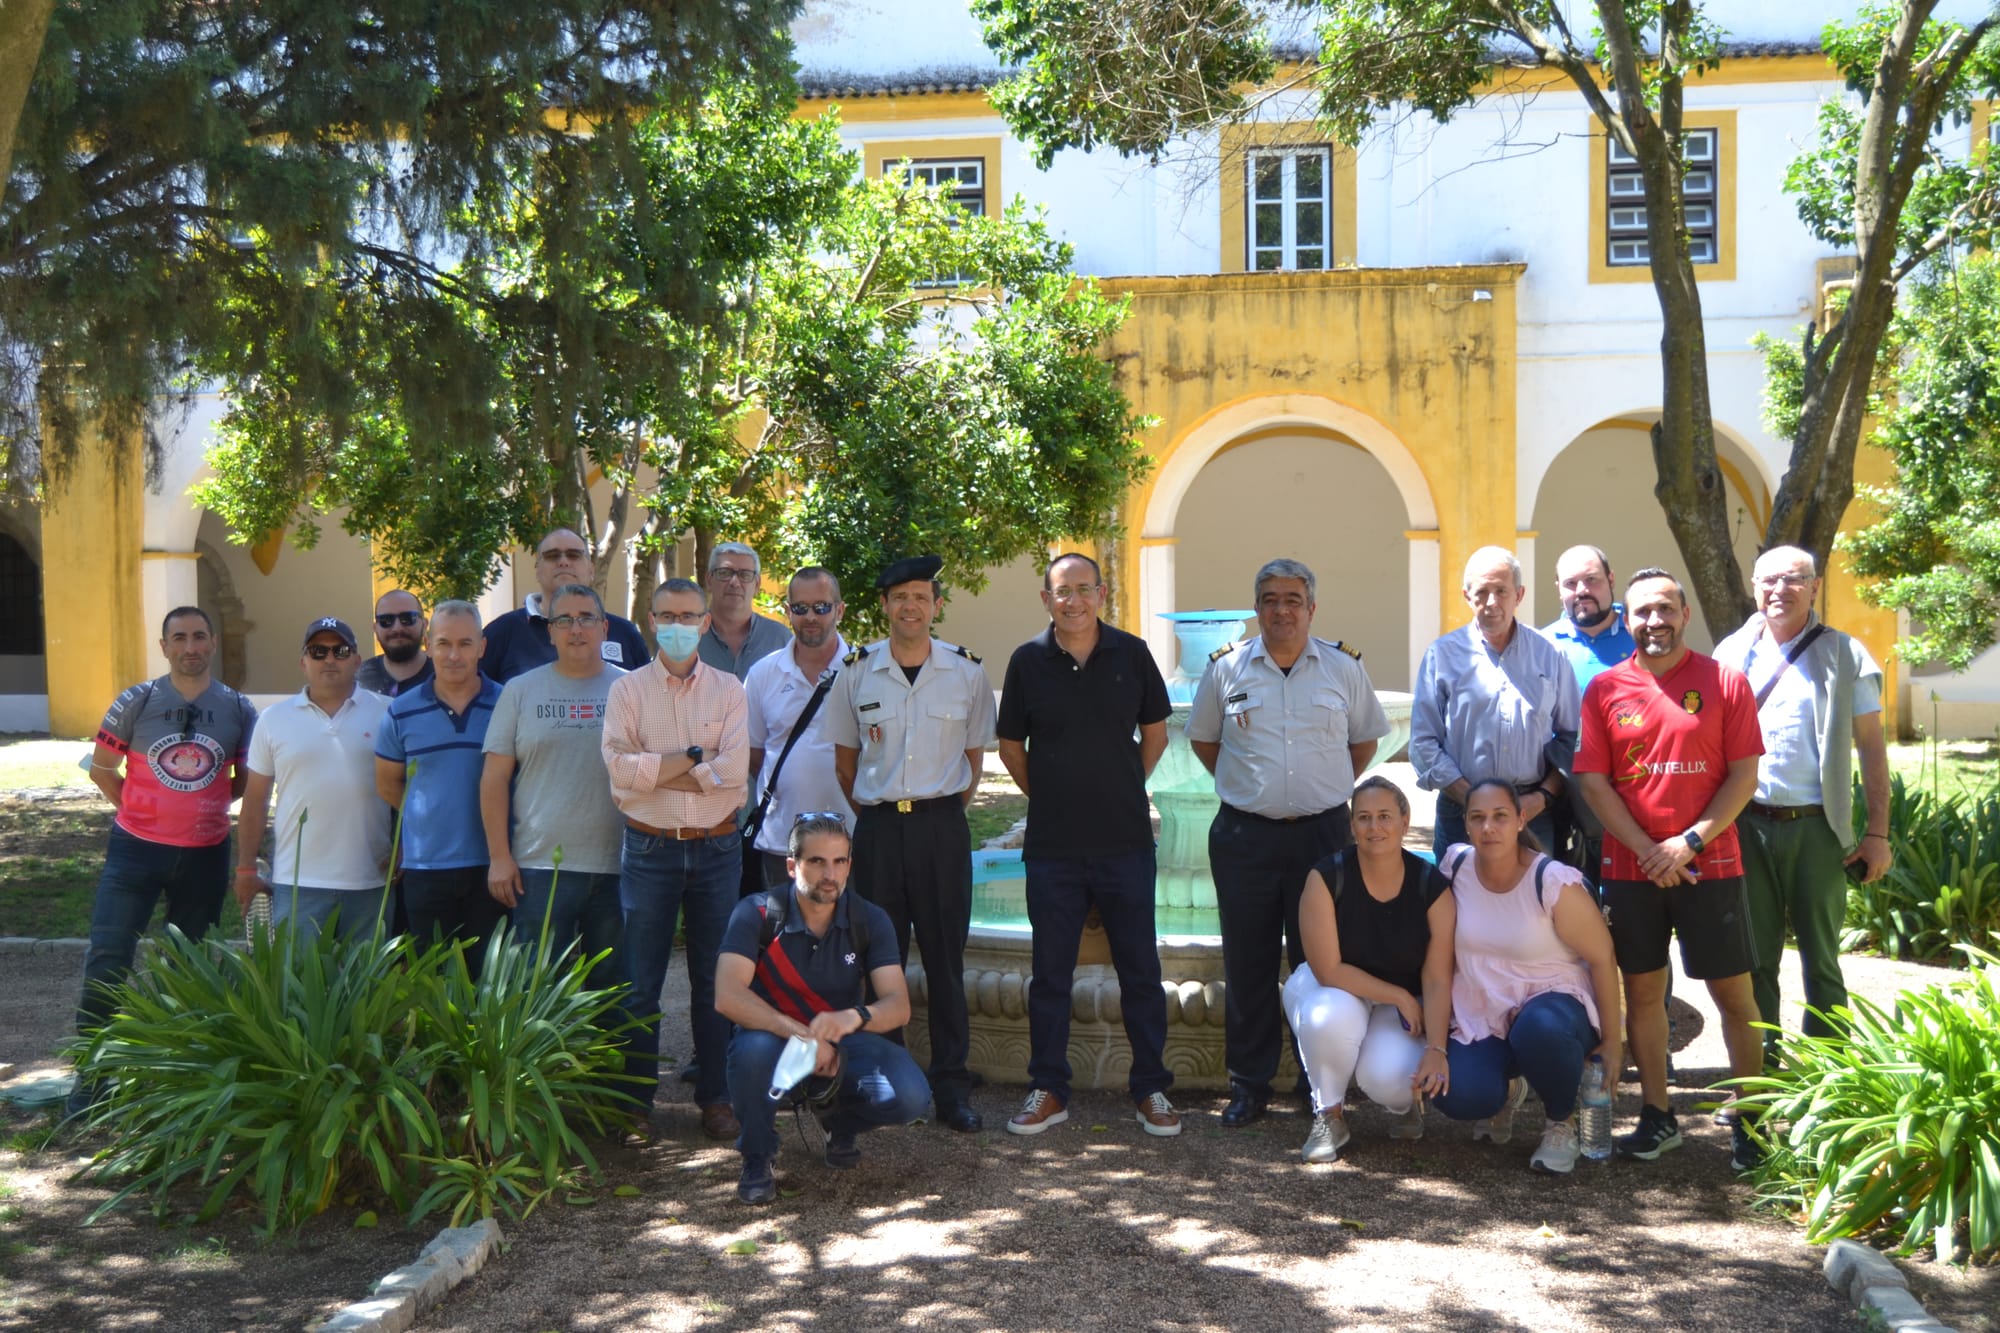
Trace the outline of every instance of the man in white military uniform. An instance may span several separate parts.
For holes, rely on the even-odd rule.
[[[904,964],[913,930],[929,979],[930,1082],[940,1122],[959,1132],[976,1133],[984,1123],[970,1104],[968,1013],[962,978],[971,899],[970,834],[965,812],[976,790],[985,749],[995,742],[995,707],[992,689],[979,660],[964,649],[932,638],[929,632],[939,604],[941,558],[922,555],[888,566],[876,580],[892,635],[848,656],[824,707],[839,781],[856,813],[853,882],[865,898],[883,908],[895,926]]]
[[[1299,899],[1308,873],[1318,861],[1350,843],[1348,798],[1390,727],[1356,649],[1310,635],[1317,583],[1310,569],[1295,560],[1277,559],[1259,569],[1253,587],[1260,635],[1214,653],[1198,686],[1186,729],[1193,751],[1214,776],[1221,807],[1210,829],[1209,850],[1221,924],[1226,991],[1225,1042],[1232,1097],[1222,1117],[1225,1126],[1242,1127],[1264,1115],[1281,1048],[1280,943],[1294,968],[1305,960],[1299,933]]]

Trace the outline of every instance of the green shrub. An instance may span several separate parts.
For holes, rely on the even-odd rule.
[[[1895,776],[1893,780],[1889,825],[1893,864],[1875,883],[1850,886],[1843,948],[1874,950],[1897,958],[1928,961],[1952,958],[1953,946],[1966,943],[1985,950],[2000,946],[2000,793],[1944,798]],[[1866,808],[1857,800],[1857,813]]]
[[[1901,1254],[1929,1244],[1942,1260],[2000,1254],[2000,957],[1968,948],[1970,967],[1941,984],[1901,994],[1891,1012],[1860,998],[1833,1017],[1848,1030],[1845,1039],[1782,1036],[1782,1071],[1744,1081],[1746,1106],[1761,1107],[1772,1151],[1758,1178],[1766,1195],[1805,1209],[1809,1240],[1822,1241],[1886,1228],[1896,1234]]]
[[[83,1174],[121,1184],[92,1220],[135,1192],[149,1191],[162,1211],[172,1190],[191,1183],[207,1190],[198,1214],[211,1217],[237,1193],[255,1198],[267,1231],[291,1229],[347,1194],[379,1199],[413,1219],[440,1208],[454,1216],[529,1210],[577,1169],[597,1171],[575,1128],[601,1129],[633,1104],[623,1093],[620,993],[585,988],[587,960],[516,947],[496,933],[480,980],[471,980],[460,945],[417,946],[405,937],[344,940],[330,930],[302,940],[285,924],[255,950],[193,942],[173,931],[119,995],[113,1018],[78,1043],[78,1077],[106,1082],[109,1094],[92,1119],[113,1141]]]

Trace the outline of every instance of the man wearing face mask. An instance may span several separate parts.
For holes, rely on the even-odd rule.
[[[706,597],[697,583],[670,578],[654,594],[651,616],[658,653],[652,662],[612,683],[602,742],[613,797],[626,819],[619,886],[635,1013],[654,1017],[630,1042],[626,1071],[642,1080],[638,1096],[650,1104],[658,1073],[658,1001],[679,919],[685,911],[691,1016],[699,1071],[695,1089],[704,1132],[710,1139],[735,1139],[739,1129],[729,1103],[725,1060],[731,1025],[714,1008],[715,969],[722,934],[737,901],[742,859],[737,817],[747,792],[748,756],[745,694],[738,679],[701,661],[698,644],[708,625]]]

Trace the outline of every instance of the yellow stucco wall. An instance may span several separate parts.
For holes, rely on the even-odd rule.
[[[1107,348],[1136,410],[1160,418],[1143,442],[1159,464],[1183,448],[1214,448],[1203,428],[1229,406],[1266,396],[1315,395],[1374,420],[1413,454],[1435,506],[1444,629],[1463,623],[1467,614],[1456,584],[1468,555],[1484,543],[1514,545],[1517,264],[1442,268],[1255,274],[1106,281],[1106,292],[1132,295],[1131,317]],[[1133,629],[1138,612],[1138,570],[1146,513],[1160,475],[1157,468],[1126,504],[1116,610],[1121,624]],[[1253,514],[1246,524],[1246,546],[1256,545]]]
[[[1899,736],[1902,722],[1900,688],[1904,672],[1893,651],[1898,636],[1897,615],[1892,611],[1874,607],[1862,601],[1847,557],[1837,551],[1830,559],[1823,591],[1823,616],[1826,622],[1862,640],[1884,671],[1883,694],[1884,727],[1892,740]],[[1855,485],[1892,485],[1896,478],[1892,455],[1864,440],[1855,455]],[[1844,516],[1842,532],[1854,531],[1879,519],[1879,507],[1857,498],[1851,502]],[[1867,426],[1871,432],[1875,423],[1871,419]]]
[[[108,705],[118,693],[154,671],[158,664],[141,656],[140,645],[147,640],[134,630],[143,618],[140,573],[142,554],[143,446],[135,431],[128,439],[103,441],[87,428],[73,463],[43,499],[41,536],[51,734],[57,737],[92,737]]]

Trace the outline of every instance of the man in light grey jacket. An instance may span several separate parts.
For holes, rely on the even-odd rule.
[[[1759,612],[1716,648],[1717,659],[1744,672],[1755,692],[1765,745],[1756,794],[1739,820],[1754,948],[1753,990],[1764,1022],[1779,1022],[1779,970],[1788,918],[1799,948],[1808,1011],[1803,1028],[1811,1036],[1834,1031],[1821,1015],[1849,1002],[1839,958],[1848,876],[1866,884],[1880,878],[1892,861],[1888,835],[1890,783],[1881,711],[1882,671],[1859,640],[1823,624],[1813,610],[1821,585],[1813,555],[1789,545],[1765,552],[1754,565],[1753,586]],[[1867,819],[1857,839],[1852,810],[1853,756],[1859,752]]]

